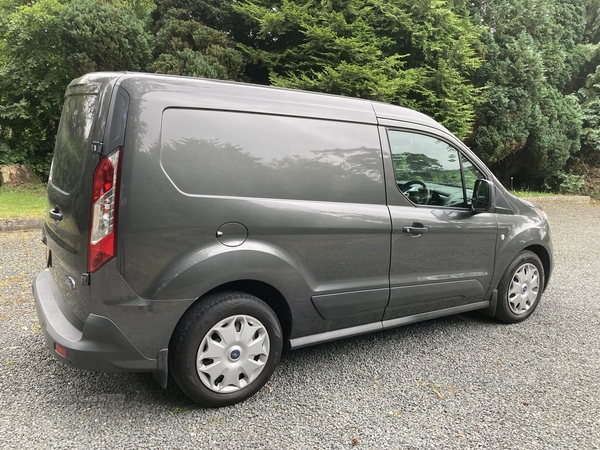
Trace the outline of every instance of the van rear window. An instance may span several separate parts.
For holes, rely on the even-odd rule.
[[[165,172],[176,186],[185,193],[193,195],[215,195],[241,197],[272,198],[376,204],[385,204],[382,161],[377,128],[373,125],[245,113],[182,109],[166,109],[163,115],[161,138],[161,163]]]
[[[96,95],[73,95],[66,98],[63,108],[55,148],[49,182],[64,193],[68,194],[77,186],[82,174],[85,152],[90,150],[90,138],[98,103]]]

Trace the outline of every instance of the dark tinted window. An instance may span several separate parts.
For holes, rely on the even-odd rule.
[[[381,204],[385,203],[381,154],[377,129],[374,125],[355,124],[321,120],[242,113],[177,109],[169,109],[164,112],[161,137],[161,162],[165,171],[175,185],[185,193],[196,195],[214,195]]]
[[[56,142],[50,177],[50,181],[53,186],[66,193],[70,193],[71,189],[76,186],[82,174],[82,166],[85,152],[90,150],[90,138],[97,107],[97,95],[74,95],[67,97],[64,104]]]

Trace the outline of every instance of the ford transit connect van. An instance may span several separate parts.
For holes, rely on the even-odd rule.
[[[536,206],[511,196],[473,153],[439,123],[413,110],[370,101],[238,83],[134,73],[95,73],[74,80],[67,88],[48,185],[47,213],[42,231],[47,247],[47,267],[34,281],[35,304],[47,345],[57,360],[87,370],[152,372],[164,388],[170,372],[183,392],[202,405],[216,407],[240,402],[257,392],[271,376],[283,351],[476,309],[510,324],[524,320],[536,309],[553,268],[552,244],[546,214]]]

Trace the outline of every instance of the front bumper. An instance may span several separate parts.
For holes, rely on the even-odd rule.
[[[33,283],[33,290],[38,318],[48,347],[55,358],[64,363],[77,368],[94,371],[121,372],[125,371],[148,372],[153,372],[160,384],[166,387],[167,373],[167,349],[161,350],[158,355],[157,359],[150,359],[141,354],[111,319],[91,313],[85,321],[82,331],[75,327],[65,316],[58,305],[60,293],[56,286],[49,269],[45,269],[35,279]],[[55,348],[55,343],[66,349],[66,357],[58,353]]]

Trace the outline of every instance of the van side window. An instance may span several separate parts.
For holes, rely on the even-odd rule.
[[[474,184],[476,179],[484,177],[476,167],[455,148],[444,141],[427,135],[394,130],[389,130],[388,134],[393,160],[393,165],[395,173],[395,180],[399,190],[413,203],[417,205],[423,205],[467,208]],[[465,200],[465,191],[467,195]]]
[[[476,179],[484,179],[485,177],[478,168],[473,165],[468,159],[461,155],[461,159],[463,168],[465,184],[468,193],[472,193]]]
[[[375,125],[342,122],[327,120],[232,112],[183,109],[172,108],[164,111],[161,134],[160,153],[162,167],[171,180],[181,191],[191,195],[204,195],[326,201],[371,204],[385,204],[383,165],[378,131]]]

